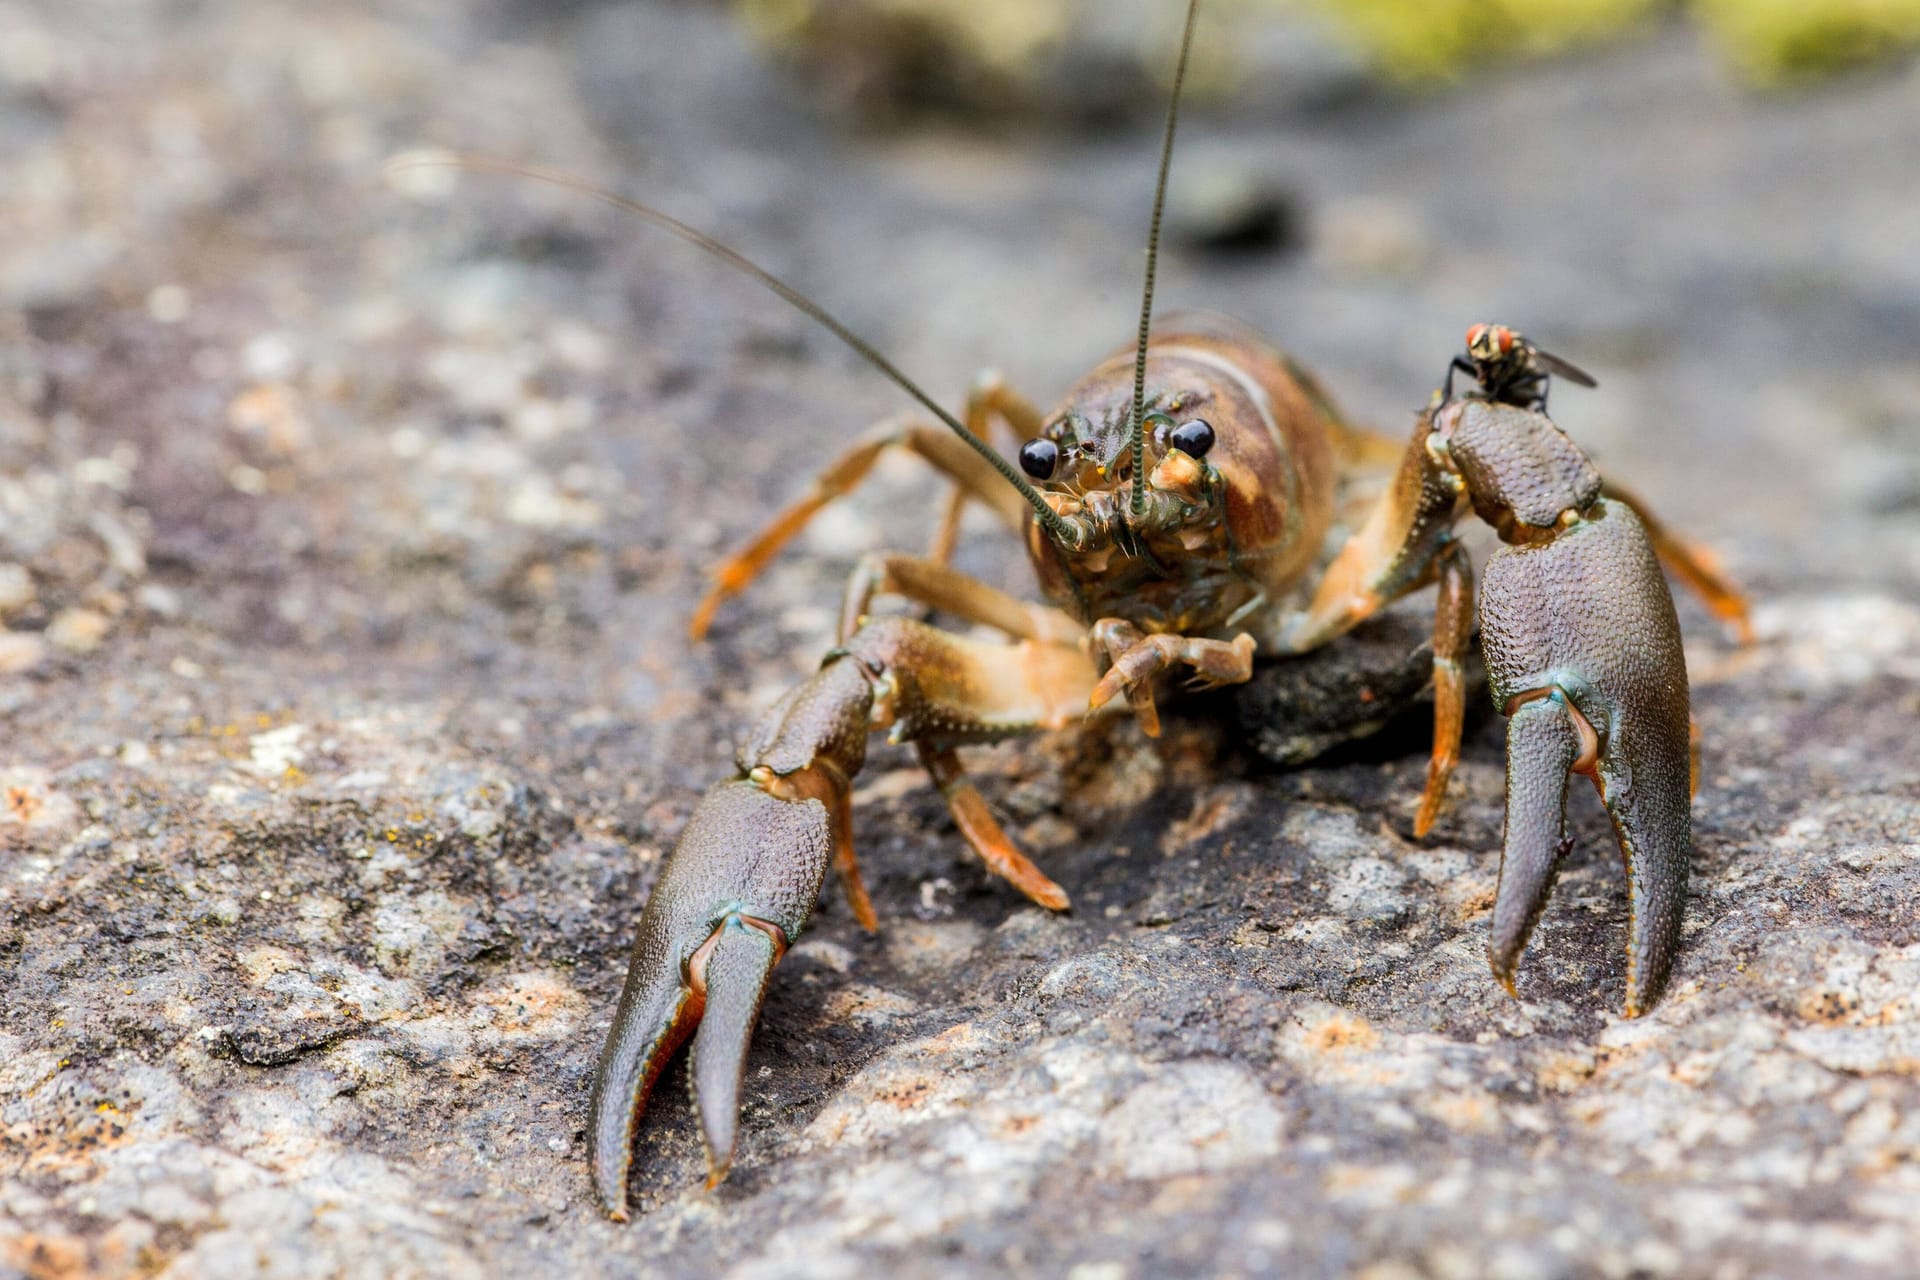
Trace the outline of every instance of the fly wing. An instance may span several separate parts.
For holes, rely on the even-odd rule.
[[[1534,348],[1532,354],[1534,361],[1539,368],[1553,375],[1586,387],[1597,387],[1597,381],[1588,373],[1567,361],[1541,349]]]

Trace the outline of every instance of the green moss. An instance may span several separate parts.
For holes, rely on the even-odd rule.
[[[1720,47],[1748,79],[1769,87],[1799,81],[1890,58],[1920,43],[1920,0],[1694,0],[1693,11]]]
[[[1315,0],[1318,5],[1357,41],[1386,76],[1412,82],[1453,79],[1474,62],[1490,57],[1550,54],[1581,43],[1615,36],[1664,6],[1661,0]]]
[[[1450,82],[1489,60],[1539,56],[1625,36],[1671,14],[1688,13],[1741,75],[1756,85],[1775,86],[1841,71],[1920,47],[1920,0],[1209,0],[1212,21],[1203,23],[1196,64],[1202,85],[1210,67],[1230,63],[1234,35],[1279,13],[1317,12],[1358,47],[1383,76],[1406,83]],[[770,45],[881,66],[914,61],[909,77],[926,74],[924,65],[969,68],[1012,85],[1046,72],[1048,51],[1073,38],[1098,0],[732,0]]]
[[[1319,7],[1355,39],[1386,76],[1412,82],[1452,79],[1487,58],[1542,54],[1617,35],[1645,19],[1676,7],[1665,0],[1368,0],[1315,0]],[[1761,86],[1777,86],[1883,60],[1920,45],[1920,0],[1691,0],[1685,7],[1744,78]]]

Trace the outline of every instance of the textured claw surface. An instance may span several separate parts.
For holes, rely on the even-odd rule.
[[[715,934],[701,974],[706,992],[705,1008],[692,1049],[692,1078],[709,1164],[708,1186],[717,1185],[728,1173],[734,1147],[741,1084],[747,1049],[782,944],[764,929],[730,916]]]
[[[1689,761],[1683,728],[1680,743],[1655,750],[1643,742],[1627,742],[1602,758],[1597,778],[1625,860],[1633,906],[1629,940],[1626,1014],[1634,1018],[1650,1009],[1665,987],[1681,934],[1691,857]]]
[[[700,1011],[676,964],[668,963],[644,968],[637,959],[630,969],[618,1012],[595,1079],[590,1136],[593,1179],[603,1211],[623,1222],[627,1216],[626,1182],[634,1127],[661,1070],[698,1020]]]
[[[744,1059],[772,968],[810,918],[828,864],[839,862],[860,922],[874,923],[871,903],[860,885],[851,845],[851,781],[864,765],[867,735],[881,729],[920,748],[969,839],[991,866],[1044,905],[1064,910],[1067,896],[1018,853],[968,784],[951,745],[1068,724],[1093,688],[1092,668],[1079,650],[1061,644],[993,644],[957,638],[906,618],[887,617],[864,624],[806,681],[781,698],[743,739],[734,759],[740,775],[709,790],[683,831],[643,912],[621,1004],[596,1078],[590,1134],[595,1189],[607,1214],[624,1219],[633,1135],[649,1089],[677,1045],[699,1028],[693,1051],[694,1094],[709,1158],[710,1185],[725,1177],[732,1159]]]
[[[1515,992],[1514,975],[1518,960],[1547,901],[1561,860],[1571,845],[1565,834],[1565,801],[1572,767],[1580,746],[1567,706],[1558,695],[1528,701],[1514,712],[1509,724],[1505,838],[1489,950],[1493,972],[1511,994]]]
[[[1526,698],[1510,735],[1508,859],[1496,912],[1495,967],[1509,977],[1539,903],[1550,885],[1552,841],[1564,775],[1565,733],[1548,725],[1555,713],[1538,707],[1543,692],[1561,690],[1571,732],[1584,720],[1596,738],[1591,770],[1613,821],[1627,869],[1631,904],[1626,1011],[1631,1017],[1650,1009],[1666,982],[1678,944],[1690,860],[1689,695],[1680,635],[1672,600],[1646,532],[1628,506],[1602,499],[1550,540],[1502,548],[1487,564],[1480,598],[1483,642],[1495,703],[1509,710]]]
[[[697,1024],[701,1029],[695,1055],[707,1070],[696,1070],[696,1094],[714,1175],[723,1176],[731,1155],[741,1062],[778,947],[762,923],[791,941],[809,917],[834,850],[828,807],[816,799],[782,800],[746,780],[721,783],[706,794],[675,847],[641,917],[622,1000],[596,1078],[590,1131],[593,1176],[600,1203],[609,1215],[624,1220],[634,1131],[651,1087],[674,1051]],[[704,948],[697,975],[693,961]]]
[[[1498,530],[1512,520],[1538,528],[1551,528],[1562,511],[1586,509],[1601,494],[1601,475],[1580,448],[1545,415],[1497,403],[1463,401],[1450,414],[1447,448],[1481,517]]]

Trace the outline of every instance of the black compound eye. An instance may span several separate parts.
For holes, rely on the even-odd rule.
[[[1196,459],[1204,456],[1215,445],[1216,435],[1212,426],[1206,420],[1195,418],[1180,424],[1168,435],[1171,446]]]
[[[1035,438],[1026,442],[1019,451],[1019,462],[1026,474],[1037,480],[1047,480],[1053,475],[1059,461],[1059,448],[1053,441],[1043,438]],[[1212,436],[1209,430],[1209,443]]]

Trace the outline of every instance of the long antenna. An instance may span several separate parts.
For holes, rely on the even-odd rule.
[[[1143,473],[1144,461],[1144,412],[1146,368],[1159,239],[1182,87],[1188,63],[1200,0],[1189,0],[1181,48],[1173,85],[1159,167],[1146,257],[1145,280],[1139,325],[1131,419],[1132,443],[1132,514],[1138,518],[1145,513],[1146,489]]]
[[[1063,541],[1070,538],[1067,525],[1038,492],[994,448],[970,430],[882,354],[821,305],[732,248],[663,211],[559,173],[488,157],[448,153],[432,153],[396,158],[387,165],[389,173],[424,167],[448,167],[518,176],[567,189],[636,216],[702,250],[758,282],[822,326],[933,414],[987,461],[1030,503],[1041,526],[1051,535]]]

